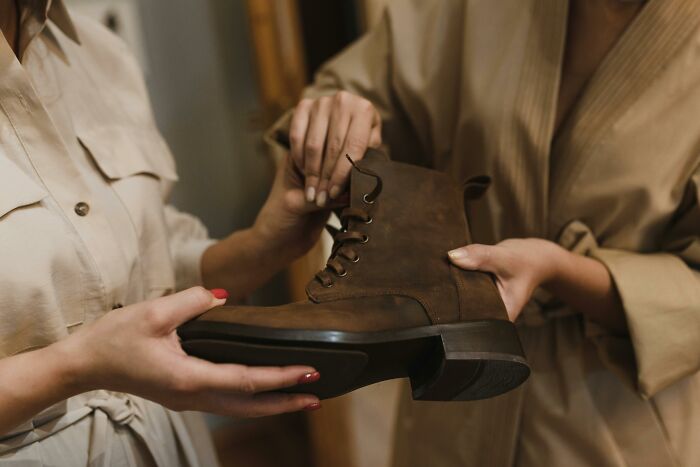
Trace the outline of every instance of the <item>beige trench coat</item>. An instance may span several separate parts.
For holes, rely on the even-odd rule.
[[[510,237],[543,237],[599,259],[608,267],[620,293],[629,325],[629,337],[615,337],[538,292],[518,323],[533,374],[521,389],[491,400],[467,403],[413,403],[407,398],[401,403],[394,457],[396,467],[519,466],[700,466],[700,207],[700,2],[687,0],[649,0],[599,68],[555,138],[553,128],[566,31],[568,1],[559,0],[400,0],[392,2],[381,24],[325,66],[305,94],[312,97],[345,89],[372,100],[384,119],[384,137],[394,159],[437,167],[461,179],[487,173],[495,180],[484,201],[469,207],[474,240],[491,244]]]
[[[176,176],[173,158],[155,126],[142,77],[136,63],[122,43],[102,26],[82,18],[71,19],[60,0],[20,1],[23,13],[21,63],[0,34],[0,358],[48,345],[113,309],[199,283],[199,257],[211,241],[199,221],[164,205],[165,197]],[[123,394],[97,391],[77,396],[44,411],[0,438],[0,465],[106,466],[111,465],[204,466],[217,465],[206,427],[198,415],[174,413],[143,399]]]

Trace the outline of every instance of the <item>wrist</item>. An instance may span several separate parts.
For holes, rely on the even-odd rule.
[[[285,266],[300,257],[304,255],[308,248],[299,241],[291,237],[288,238],[277,229],[263,221],[256,221],[254,225],[248,230],[251,237],[251,242],[258,250],[258,254],[262,257],[267,257],[274,258],[276,263]]]
[[[98,389],[90,376],[90,352],[85,352],[80,343],[78,333],[82,334],[86,331],[82,329],[76,333],[41,350],[46,355],[42,356],[49,363],[49,366],[55,374],[56,380],[60,382],[60,390],[65,398],[95,389]]]
[[[573,254],[556,243],[549,241],[545,241],[544,254],[541,255],[542,261],[542,265],[540,269],[540,285],[545,288],[550,287],[560,279],[568,268],[572,258]]]

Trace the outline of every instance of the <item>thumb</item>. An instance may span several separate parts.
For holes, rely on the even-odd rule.
[[[472,244],[455,249],[448,252],[448,257],[453,264],[465,270],[478,270],[487,272],[496,273],[496,263],[494,259],[496,252],[493,246],[478,244]]]
[[[153,301],[152,306],[156,313],[160,315],[161,321],[166,328],[168,332],[175,330],[178,326],[196,317],[212,308],[225,304],[228,293],[223,289],[208,290],[199,286],[190,288],[174,294],[159,298]]]
[[[299,215],[303,215],[318,210],[318,207],[313,203],[307,202],[304,191],[301,189],[288,189],[284,195],[284,201],[288,210],[293,213]]]

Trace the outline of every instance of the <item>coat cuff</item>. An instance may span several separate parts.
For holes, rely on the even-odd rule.
[[[700,339],[700,274],[694,271],[677,256],[670,254],[643,254],[611,249],[597,248],[589,253],[604,264],[610,272],[619,293],[626,317],[637,368],[637,388],[643,396],[649,397],[668,386],[700,369],[700,354],[697,350]]]

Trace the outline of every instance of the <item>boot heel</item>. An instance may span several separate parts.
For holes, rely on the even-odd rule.
[[[447,325],[436,339],[436,346],[429,360],[413,370],[410,376],[414,399],[430,401],[461,401],[482,399],[499,395],[516,387],[526,380],[530,373],[514,326],[511,322],[494,320]]]

